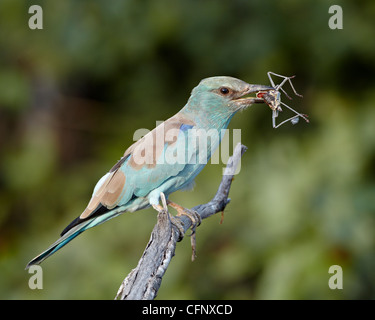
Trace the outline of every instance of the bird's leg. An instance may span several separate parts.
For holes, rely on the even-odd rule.
[[[191,226],[192,234],[195,233],[196,227],[200,225],[201,223],[201,218],[199,214],[196,211],[185,208],[169,200],[167,200],[167,204],[173,208],[178,212],[177,216],[181,216],[184,215],[188,217],[192,222],[192,228]]]
[[[201,223],[201,218],[199,214],[193,210],[188,209],[168,200],[167,199],[167,203],[178,212],[177,216],[181,216],[184,215],[188,217],[192,222],[191,231],[192,231],[190,235],[191,239],[192,253],[192,261],[194,261],[196,256],[196,236],[195,238],[196,231],[196,227],[200,225]]]
[[[179,231],[179,236],[178,241],[180,241],[183,239],[185,232],[182,222],[178,219],[176,219],[173,215],[169,213],[169,211],[159,204],[156,205],[152,204],[153,208],[160,213],[162,212],[166,212],[169,216],[169,218],[171,222],[174,226],[176,226]]]

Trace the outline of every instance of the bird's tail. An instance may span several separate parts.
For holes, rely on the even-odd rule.
[[[119,207],[114,210],[112,210],[107,213],[97,217],[87,220],[85,220],[77,225],[76,225],[67,231],[62,233],[62,236],[47,249],[33,259],[27,264],[26,269],[27,269],[32,265],[40,264],[43,261],[60,249],[84,231],[107,221],[110,219],[115,217],[124,212],[127,209],[123,207]]]
[[[73,228],[66,233],[50,246],[50,247],[40,254],[33,259],[27,264],[26,269],[27,269],[32,265],[40,264],[43,261],[60,249],[76,237],[81,233],[90,228],[90,224],[92,223],[92,219],[83,223],[82,223]]]

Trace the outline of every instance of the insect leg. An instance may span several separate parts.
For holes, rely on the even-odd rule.
[[[277,74],[273,72],[267,72],[268,76],[273,87],[277,90],[280,90],[278,89],[284,85],[284,84],[288,79],[288,77]],[[276,87],[273,81],[272,80],[271,75],[277,76],[284,79],[283,80],[280,84],[279,83]]]
[[[280,90],[290,99],[291,99],[282,87],[285,83],[287,81],[289,81],[291,87],[295,95],[300,96],[298,97],[303,97],[303,96],[296,92],[296,91],[292,83],[291,79],[295,78],[295,75],[294,75],[290,77],[280,75],[273,72],[267,72],[268,76],[273,87],[275,87],[276,90]],[[278,77],[283,78],[283,80],[279,85],[275,86],[271,78],[271,74]]]
[[[297,116],[294,116],[283,121],[276,126],[273,127],[276,128],[277,128],[287,122],[290,121],[293,123],[291,124],[295,124],[299,121],[297,120],[297,122],[293,121],[294,119],[299,119],[299,115],[295,115]]]
[[[268,77],[271,84],[271,86],[275,88],[275,85],[272,79],[271,74],[274,74],[271,72],[267,72]]]
[[[280,90],[285,94],[288,99],[292,100],[292,99],[281,86],[280,88],[279,86],[278,90]]]
[[[295,95],[300,96],[298,97],[302,97],[304,96],[300,94],[296,92],[296,91],[292,83],[291,79],[295,77],[296,76],[291,76],[293,77],[289,77],[288,79],[291,87]]]
[[[302,118],[308,123],[309,123],[309,120],[308,120],[306,115],[299,113],[284,103],[280,101],[281,104],[285,106],[296,114],[298,114],[296,115]],[[294,116],[294,117],[287,119],[289,120],[297,116]]]
[[[280,109],[282,108],[273,110],[272,115],[272,120],[273,128],[277,128],[279,125],[276,126],[276,118],[278,117],[279,111],[283,111]]]

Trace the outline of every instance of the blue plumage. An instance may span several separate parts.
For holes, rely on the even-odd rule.
[[[262,90],[271,90],[270,86],[252,85],[231,77],[211,77],[203,80],[194,88],[186,105],[175,115],[161,124],[127,149],[119,162],[107,173],[101,178],[95,187],[92,197],[83,213],[69,224],[61,234],[60,238],[45,251],[30,261],[26,268],[31,265],[40,263],[87,229],[94,227],[125,212],[133,212],[147,207],[151,205],[155,207],[159,204],[160,194],[164,193],[166,197],[177,190],[184,189],[192,185],[195,178],[207,163],[215,149],[219,146],[221,138],[221,130],[226,128],[234,114],[238,111],[247,107],[253,103],[263,102],[263,100],[245,96],[250,93]]]

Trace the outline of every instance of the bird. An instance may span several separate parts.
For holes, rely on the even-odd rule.
[[[255,103],[264,103],[264,99],[248,96],[254,92],[272,90],[270,86],[251,84],[231,76],[215,76],[201,80],[193,90],[185,106],[176,114],[159,125],[129,147],[121,158],[95,185],[92,196],[83,212],[62,231],[58,240],[27,264],[26,269],[33,265],[39,264],[86,230],[103,223],[125,212],[132,212],[152,206],[159,213],[163,208],[159,203],[163,194],[167,199],[172,192],[191,188],[195,178],[205,166],[221,141],[221,130],[226,129],[233,116],[239,111],[245,109]],[[173,202],[168,200],[168,205],[176,209],[178,214],[186,214],[193,219],[189,210]],[[198,138],[202,138],[209,131],[210,137],[203,145],[194,143]]]

